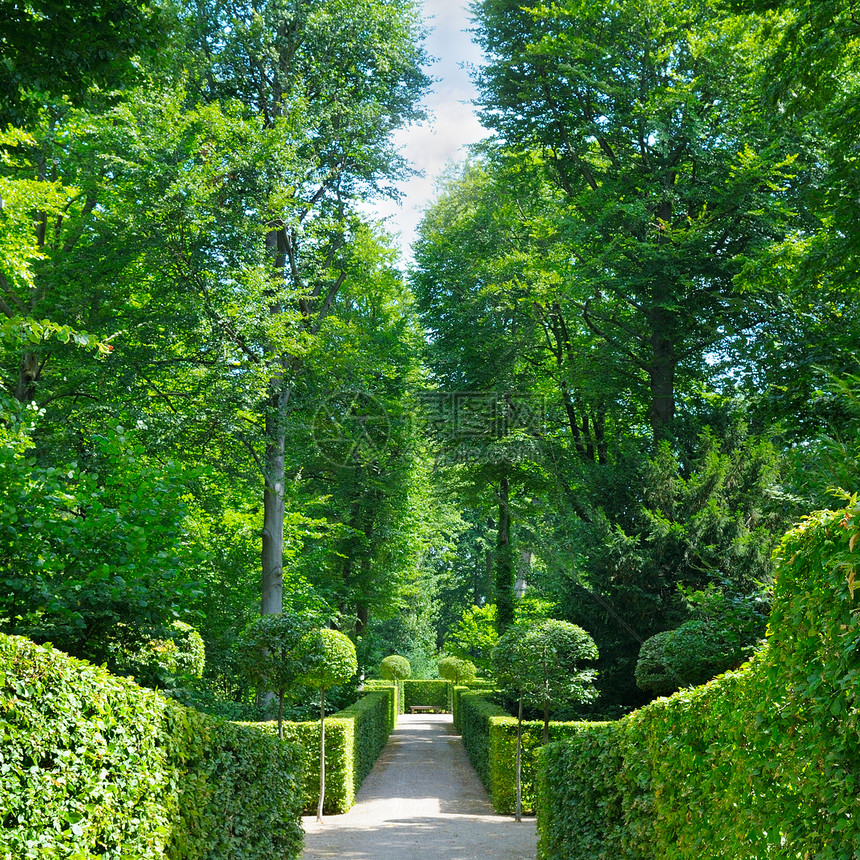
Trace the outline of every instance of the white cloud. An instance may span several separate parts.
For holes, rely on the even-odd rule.
[[[436,178],[450,161],[462,159],[465,154],[464,147],[485,137],[486,133],[478,121],[470,102],[477,93],[464,64],[479,64],[480,52],[466,31],[470,24],[464,5],[460,0],[424,0],[424,16],[433,30],[427,41],[427,51],[438,60],[426,71],[437,80],[424,102],[433,116],[428,124],[403,130],[396,136],[397,143],[412,165],[424,174],[399,184],[403,197],[400,206],[392,200],[366,206],[367,213],[376,218],[386,218],[389,231],[400,234],[400,245],[404,258],[408,258],[410,246],[423,210],[432,199]]]

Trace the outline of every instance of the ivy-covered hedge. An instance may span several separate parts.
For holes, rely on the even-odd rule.
[[[0,856],[5,860],[81,860],[92,857],[184,860],[238,858],[298,857],[301,851],[299,760],[295,749],[255,729],[219,722],[54,649],[0,634]]]
[[[349,810],[354,803],[357,792],[388,740],[391,728],[390,717],[394,695],[393,689],[389,687],[368,693],[351,706],[326,718],[326,794],[324,809],[325,814],[340,814]],[[320,721],[283,722],[283,737],[299,747],[304,780],[301,798],[303,808],[306,813],[316,812],[319,795]],[[270,733],[277,734],[277,723],[252,724]]]
[[[418,705],[435,707],[443,711],[448,711],[450,707],[449,696],[450,682],[445,680],[432,680],[408,679],[402,682],[404,698],[404,708],[407,712],[412,705]]]
[[[855,576],[860,558],[860,508],[854,499],[846,511],[816,513],[786,536],[777,554],[777,575],[767,648],[741,670],[725,674],[710,683],[655,702],[611,726],[598,726],[543,751],[539,806],[539,856],[545,860],[652,860],[698,858],[778,858],[784,860],[852,860],[860,855],[860,603]]]
[[[483,698],[480,694],[457,688],[456,704],[457,714],[457,727],[463,737],[464,744],[474,767],[488,791],[495,810],[501,814],[511,814],[515,811],[516,791],[516,742],[517,720],[500,707]],[[524,721],[522,725],[522,810],[528,814],[535,812],[538,752],[543,744],[543,721]],[[549,722],[550,741],[555,741],[576,734],[592,725],[576,722]]]

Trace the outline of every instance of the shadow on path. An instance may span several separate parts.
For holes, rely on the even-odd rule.
[[[534,818],[516,824],[512,817],[495,815],[485,791],[467,757],[460,737],[455,734],[450,715],[402,715],[390,740],[358,794],[356,805],[346,815],[328,816],[321,827],[312,816],[302,819],[306,832],[303,860],[321,860],[325,858],[348,858],[358,860],[418,860],[409,854],[451,860],[535,860],[536,838]]]

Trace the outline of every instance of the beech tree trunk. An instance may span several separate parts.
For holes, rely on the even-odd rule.
[[[40,361],[36,353],[29,351],[21,356],[19,367],[18,379],[15,392],[15,398],[21,403],[30,403],[35,397],[35,384],[39,377],[41,369]]]
[[[660,308],[651,313],[652,332],[650,340],[652,351],[649,373],[651,400],[649,416],[655,443],[667,438],[672,434],[675,411],[674,388],[675,371],[677,364],[673,338],[667,330],[669,328],[667,314]]]
[[[500,633],[514,621],[514,595],[515,573],[511,547],[510,523],[509,486],[507,476],[500,479],[499,492],[499,520],[497,532],[495,593],[497,614],[496,623]]]
[[[276,614],[282,612],[283,580],[283,553],[285,502],[284,498],[285,480],[285,433],[283,423],[284,395],[278,391],[270,400],[266,423],[267,442],[265,454],[264,497],[264,517],[261,560],[262,566],[261,597],[261,615]]]
[[[283,558],[285,503],[285,413],[289,397],[283,373],[277,373],[269,384],[269,396],[266,404],[265,425],[266,443],[263,468],[264,488],[264,515],[261,556],[261,615],[281,613],[283,605]],[[273,262],[271,300],[268,313],[274,317],[284,312],[279,298],[286,271],[286,250],[281,229],[271,229],[266,235],[266,248]]]

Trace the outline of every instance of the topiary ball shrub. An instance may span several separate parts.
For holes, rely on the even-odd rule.
[[[635,671],[636,684],[644,691],[660,696],[670,695],[681,688],[700,685],[727,671],[737,668],[750,656],[750,644],[739,639],[734,631],[708,620],[690,620],[676,629],[659,633],[649,638],[642,644]]]
[[[466,685],[474,681],[477,675],[477,668],[473,662],[456,657],[448,656],[439,661],[438,666],[439,676],[458,685]]]
[[[397,681],[404,680],[410,676],[411,672],[411,667],[409,662],[405,657],[398,655],[391,655],[386,657],[381,661],[379,669],[380,677],[386,680],[392,680]]]

